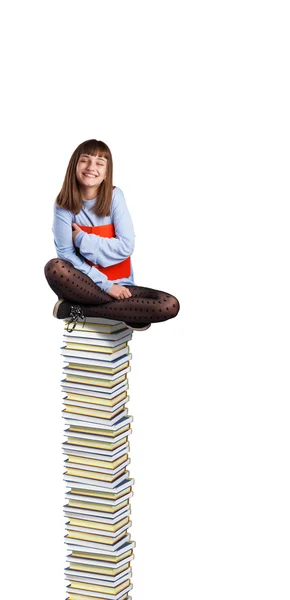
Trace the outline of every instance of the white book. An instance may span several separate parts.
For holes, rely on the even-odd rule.
[[[115,490],[115,485],[119,485],[117,484],[127,478],[128,478],[129,472],[127,471],[118,477],[114,482],[110,482],[104,481],[100,479],[99,480],[77,476],[65,474],[63,475],[63,479],[71,485],[75,485],[75,483],[82,483],[87,485],[96,490],[109,491]]]
[[[74,335],[72,337],[83,338],[105,340],[119,340],[128,335],[128,334],[132,334],[132,330],[126,327],[124,327],[116,332],[96,331],[98,330],[93,331],[89,331],[82,329],[76,329],[70,334],[65,330],[63,335],[71,340],[70,335]]]
[[[103,420],[106,422],[99,424],[100,419],[96,419],[92,417],[88,417],[84,415],[76,415],[72,418],[71,418],[62,412],[63,416],[67,422],[67,426],[76,426],[87,427],[93,429],[99,429],[117,432],[120,429],[128,425],[133,421],[133,416],[127,415],[128,411],[126,408],[126,413],[123,417],[123,412],[113,419],[119,419],[113,424],[107,420]],[[82,416],[86,417],[85,418],[84,422],[80,423],[81,419],[78,418]],[[96,427],[93,426],[96,425]]]
[[[129,567],[118,574],[114,576],[112,575],[104,575],[97,573],[93,573],[88,571],[74,570],[71,568],[67,568],[64,570],[65,574],[65,580],[76,581],[111,587],[116,587],[127,580],[132,576],[132,569]]]
[[[96,553],[101,553],[101,551],[106,551],[103,553],[114,555],[112,556],[118,555],[117,550],[126,542],[130,540],[130,534],[124,536],[121,540],[111,545],[107,544],[103,544],[81,540],[74,538],[70,538],[65,535],[65,543],[69,545],[71,549],[85,552],[94,551],[99,551]]]
[[[70,525],[68,522],[65,526],[65,530],[68,531],[72,531],[82,533],[92,534],[105,537],[112,538],[116,538],[118,537],[124,532],[131,527],[132,523],[130,520],[127,524],[120,528],[115,532],[107,531],[105,531],[101,529],[95,529],[90,527],[78,526]]]
[[[95,392],[101,392],[106,393],[108,398],[113,397],[113,398],[120,393],[119,388],[122,388],[127,381],[126,378],[111,387],[107,387],[100,385],[90,384],[83,382],[80,383],[76,382],[71,382],[67,380],[61,380],[62,385],[64,385],[70,388],[82,389],[91,390]]]
[[[114,569],[118,569],[129,562],[130,563],[135,558],[134,554],[132,554],[124,559],[117,562],[112,562],[101,560],[95,560],[84,558],[79,557],[75,557],[70,554],[66,558],[66,560],[72,563],[78,563],[90,566],[102,567],[107,568]]]
[[[124,481],[120,481],[114,490],[109,490],[99,486],[99,487],[96,491],[106,492],[110,492],[116,494],[134,485],[135,480],[131,478]],[[84,484],[80,486],[79,482],[72,482],[74,483],[66,484],[66,486],[75,489],[88,490],[92,491],[92,486]],[[105,498],[97,499],[91,499],[94,497],[90,497],[90,502],[96,502],[104,504],[110,504],[114,505],[114,501],[112,502],[110,498],[107,503]],[[123,496],[121,500],[122,502],[125,498]]]
[[[128,389],[128,381],[126,380],[109,389],[99,386],[91,385],[83,383],[70,382],[62,379],[61,384],[62,389],[64,392],[79,393],[84,395],[88,392],[94,392],[86,394],[95,397],[100,397],[109,399],[113,399],[122,392]]]
[[[109,513],[94,511],[92,510],[90,511],[82,509],[78,509],[73,507],[66,507],[63,511],[65,517],[75,518],[98,522],[110,525],[116,524],[118,522],[131,514],[131,507],[128,505],[110,516],[103,516]]]
[[[112,382],[126,374],[131,371],[131,367],[129,366],[114,374],[106,374],[101,372],[97,372],[85,370],[74,368],[64,367],[63,372],[64,374],[81,376],[86,378],[110,381]]]
[[[123,542],[121,539],[121,546],[119,543],[117,551],[110,552],[101,550],[98,554],[107,555],[113,558],[113,557],[120,556],[125,553],[133,549],[136,545],[135,541],[131,541],[130,533]],[[69,549],[67,546],[66,551],[69,553],[73,551],[76,552],[81,552],[92,553],[92,560],[95,553],[94,549],[88,547],[88,550],[84,550],[80,548],[78,543],[74,548],[74,544],[70,544]],[[114,562],[109,563],[114,567]],[[130,557],[125,560],[130,560]],[[107,546],[106,549],[107,551]],[[105,561],[105,556],[104,559]],[[85,559],[80,559],[83,560]]]
[[[100,467],[96,466],[88,465],[84,463],[75,462],[68,461],[68,459],[67,458],[64,462],[64,466],[66,469],[69,468],[85,470],[86,471],[106,474],[114,476],[115,475],[119,472],[121,471],[130,464],[131,460],[129,457],[127,460],[125,460],[119,465],[114,469],[108,469],[104,467]]]
[[[129,452],[130,446],[129,441],[123,444],[114,450],[104,450],[91,448],[88,452],[88,447],[84,446],[77,446],[64,442],[62,445],[64,454],[69,454],[79,456],[83,456],[86,458],[91,458],[97,460],[115,461],[124,454]]]
[[[127,592],[132,589],[133,585],[131,583],[130,585],[120,592],[119,594],[115,595],[109,594],[105,594],[98,592],[89,592],[91,591],[75,588],[71,588],[71,586],[67,586],[67,593],[72,594],[81,594],[87,596],[91,596],[92,598],[108,600],[128,600],[127,597]]]
[[[110,366],[110,363],[119,358],[125,354],[129,354],[129,345],[115,352],[110,354],[84,350],[77,350],[65,347],[61,347],[61,355],[66,356],[74,356],[80,358],[85,358],[103,361],[106,363],[104,366]]]
[[[102,367],[113,368],[117,368],[123,364],[131,360],[133,355],[130,353],[126,353],[119,358],[112,360],[108,365],[108,361],[100,360],[95,360],[82,357],[81,361],[77,356],[68,356],[64,360],[66,362],[83,364],[89,366]]]
[[[126,380],[123,384],[123,389],[119,389],[118,393],[113,392],[113,393],[104,392],[104,391],[98,393],[94,391],[89,391],[86,389],[74,389],[70,386],[62,385],[62,391],[67,393],[71,393],[78,394],[84,396],[89,396],[95,398],[114,399],[117,394],[117,396],[120,394],[124,392],[128,389],[128,381]],[[95,391],[95,386],[94,389]]]
[[[65,420],[67,425],[79,425],[92,427],[95,425],[99,428],[111,430],[115,430],[112,428],[119,422],[121,418],[128,416],[128,409],[122,410],[119,414],[114,417],[110,419],[106,419],[70,412],[63,409],[62,412],[62,416]]]
[[[66,344],[67,342],[81,344],[87,344],[105,347],[110,347],[114,348],[132,339],[132,333],[127,332],[117,339],[109,339],[108,336],[105,338],[97,338],[95,334],[92,334],[91,337],[82,335],[83,336],[79,336],[72,334],[63,334],[63,340]]]
[[[118,505],[129,499],[129,498],[133,496],[133,492],[131,491],[116,500],[98,497],[92,497],[80,495],[68,492],[65,494],[68,501],[69,500],[75,500],[81,502],[86,502],[96,504],[107,505],[117,509]],[[109,512],[105,514],[110,514]]]
[[[70,568],[65,568],[65,579],[73,581],[79,581],[85,583],[92,583],[96,585],[101,585],[111,587],[116,587],[131,577],[132,573],[132,569],[128,568],[119,574],[114,576],[107,575],[103,575],[95,573],[84,571],[84,575],[80,575],[81,571],[76,571]]]
[[[97,453],[94,454],[86,451],[86,452],[79,451],[74,449],[76,447],[72,447],[74,448],[70,450],[68,448],[63,450],[63,454],[66,455],[73,456],[71,457],[76,456],[80,458],[89,458],[95,460],[105,461],[108,465],[118,459],[130,452],[126,444],[126,448],[117,453],[113,456],[102,455]]]
[[[63,405],[64,404],[68,406],[74,406],[84,408],[88,408],[92,410],[97,410],[108,413],[108,417],[111,415],[109,414],[114,412],[120,408],[129,401],[129,396],[128,396],[113,406],[106,406],[99,404],[89,403],[80,401],[72,400],[67,400],[67,396],[64,399]]]
[[[117,467],[114,469],[107,469],[79,463],[74,463],[70,462],[67,460],[64,461],[64,467],[67,468],[72,468],[84,470],[112,475],[114,475],[125,468],[131,461],[131,459],[128,459],[122,463]]]

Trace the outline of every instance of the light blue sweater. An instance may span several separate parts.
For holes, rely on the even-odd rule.
[[[129,278],[118,279],[114,281],[108,280],[107,276],[85,261],[84,257],[95,264],[105,267],[118,263],[132,255],[134,248],[135,236],[132,222],[122,190],[116,187],[113,189],[110,216],[100,217],[91,211],[96,199],[84,200],[82,209],[77,215],[66,209],[54,205],[54,217],[52,230],[54,234],[54,241],[58,257],[68,261],[76,268],[90,277],[103,291],[108,292],[114,283],[122,285],[135,285],[132,266]],[[74,245],[72,237],[72,222],[78,225],[91,226],[114,224],[116,238],[106,238],[82,231],[77,234]]]

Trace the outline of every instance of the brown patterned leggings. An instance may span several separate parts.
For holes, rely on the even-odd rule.
[[[130,289],[132,297],[124,299],[116,299],[100,289],[89,277],[78,270],[69,262],[55,257],[47,263],[44,270],[46,278],[51,288],[58,296],[74,304],[80,305],[85,317],[97,317],[120,320],[132,324],[144,323],[145,324],[164,321],[176,316],[179,311],[180,306],[177,298],[162,291],[140,286],[124,286]]]

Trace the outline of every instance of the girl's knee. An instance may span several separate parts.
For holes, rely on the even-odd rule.
[[[178,299],[174,296],[164,292],[159,292],[159,298],[158,303],[159,309],[157,309],[157,312],[161,313],[160,318],[162,320],[166,320],[174,317],[179,313],[180,305]]]
[[[45,265],[44,269],[45,275],[47,279],[51,278],[53,276],[57,276],[61,274],[61,270],[66,266],[70,265],[71,264],[66,261],[58,258],[53,258]]]
[[[180,305],[178,299],[174,296],[170,296],[168,299],[167,307],[170,314],[170,317],[175,317],[178,313],[180,309]]]

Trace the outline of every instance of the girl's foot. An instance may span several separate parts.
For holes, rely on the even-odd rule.
[[[85,317],[82,309],[79,305],[75,305],[68,301],[61,298],[55,305],[53,311],[53,317],[60,319],[70,319],[66,329],[70,332],[75,328],[77,322],[81,319],[85,319]],[[142,324],[134,323],[130,324],[124,322],[125,325],[132,330],[141,331],[147,330],[151,326],[150,322],[149,324],[141,323]]]
[[[72,332],[74,329],[77,323],[80,319],[84,320],[85,317],[81,308],[79,305],[73,305],[69,302],[61,298],[55,305],[53,311],[53,316],[59,319],[70,319],[67,324],[66,328],[68,332]]]
[[[53,315],[55,318],[62,319],[68,318],[70,315],[71,307],[71,303],[63,299],[59,299],[56,303],[53,310]]]

